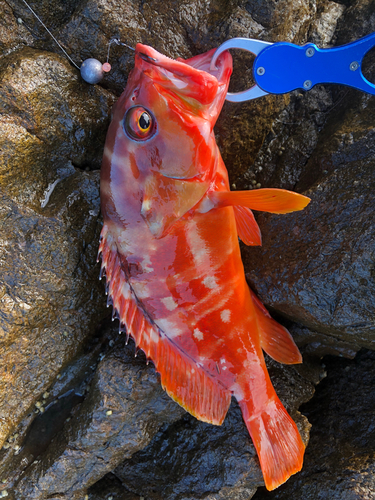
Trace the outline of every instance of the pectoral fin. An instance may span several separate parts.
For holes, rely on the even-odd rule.
[[[203,197],[209,186],[207,182],[201,182],[167,178],[159,174],[154,174],[147,177],[144,186],[144,192],[142,204],[141,214],[153,235],[159,239],[166,235],[174,223],[186,214]]]
[[[310,201],[308,197],[297,193],[281,189],[266,188],[249,191],[233,191],[213,192],[208,195],[217,208],[231,205],[236,206],[241,206],[256,210],[280,214],[301,210],[307,206]]]

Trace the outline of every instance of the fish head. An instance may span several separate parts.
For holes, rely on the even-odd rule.
[[[226,97],[232,68],[232,59],[227,51],[218,58],[215,71],[210,71],[210,65],[215,49],[187,60],[174,60],[145,45],[136,44],[135,66],[129,77],[126,88],[114,107],[112,121],[108,131],[101,176],[102,204],[104,218],[114,214],[120,221],[126,221],[129,217],[125,199],[132,189],[132,200],[136,196],[140,215],[156,238],[160,238],[166,235],[174,223],[190,211],[205,195],[215,175],[220,154],[216,145],[213,129]]]

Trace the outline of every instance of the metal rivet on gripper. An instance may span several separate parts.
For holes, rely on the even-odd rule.
[[[311,47],[307,49],[305,53],[307,57],[312,57],[315,53],[315,52],[314,48]]]

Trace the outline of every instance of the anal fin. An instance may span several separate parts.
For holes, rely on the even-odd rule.
[[[285,364],[297,364],[302,362],[302,356],[292,337],[286,328],[281,325],[271,317],[267,310],[255,294],[255,293],[250,290],[254,305],[258,327],[260,332],[260,336],[261,346],[264,351],[276,361]]]
[[[231,392],[213,379],[186,353],[181,350],[167,335],[160,331],[142,309],[131,288],[121,267],[121,259],[114,242],[104,225],[99,250],[106,276],[109,294],[120,319],[120,323],[126,326],[127,331],[135,341],[137,347],[142,349],[145,353],[147,358],[152,360],[161,378],[162,385],[170,397],[191,414],[200,420],[217,425],[221,425],[230,406]]]

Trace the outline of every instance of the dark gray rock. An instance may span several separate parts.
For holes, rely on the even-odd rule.
[[[325,360],[328,376],[319,386],[313,399],[302,408],[312,425],[311,437],[306,453],[304,468],[300,474],[294,476],[284,485],[272,492],[266,492],[263,488],[256,493],[252,500],[314,500],[318,498],[322,500],[369,500],[375,498],[375,431],[374,427],[375,409],[375,353],[371,351],[361,351],[354,360],[345,360],[331,357]]]
[[[200,422],[188,415],[172,425],[164,426],[147,447],[135,454],[114,470],[114,474],[120,478],[126,488],[150,500],[222,500],[226,499],[237,500],[249,500],[253,495],[258,487],[264,483],[258,463],[257,455],[243,421],[240,409],[237,403],[233,402],[222,426],[218,427]],[[304,367],[292,367],[282,366],[270,359],[268,361],[269,372],[279,396],[297,423],[304,441],[308,442],[309,423],[297,410],[301,403],[310,399],[314,391],[314,386],[323,374],[318,366],[310,364]]]
[[[87,495],[86,500],[107,500],[111,498],[113,500],[142,500],[142,498],[124,489],[123,485],[119,479],[111,473],[106,475],[103,479],[94,484],[88,491]]]
[[[342,107],[331,117],[321,134],[321,140],[306,166],[298,184],[301,188],[313,186],[305,193],[311,197],[311,202],[305,210],[284,216],[270,215],[260,215],[258,219],[263,233],[263,245],[261,249],[247,249],[243,252],[245,266],[249,280],[266,305],[310,329],[336,338],[352,345],[354,349],[362,346],[375,347],[374,304],[375,300],[374,262],[375,254],[375,225],[373,216],[374,196],[374,175],[375,155],[373,121],[375,102],[370,96],[357,96],[350,108]]]
[[[128,458],[148,444],[162,424],[170,423],[181,417],[184,412],[161,388],[159,378],[151,365],[145,367],[145,359],[134,358],[134,344],[127,347],[121,342],[101,360],[95,373],[89,393],[81,405],[40,457],[28,467],[14,487],[15,498],[22,500],[59,498],[60,499],[81,499],[85,496],[87,488],[116,467],[124,458]]]
[[[0,223],[1,229],[0,272],[0,390],[0,443],[14,430],[60,371],[80,350],[89,333],[93,331],[103,315],[103,291],[97,279],[98,269],[96,264],[97,244],[100,229],[99,172],[85,172],[77,167],[96,166],[93,158],[98,156],[98,139],[103,136],[112,98],[110,94],[100,89],[83,85],[72,72],[69,64],[58,56],[26,48],[0,59]]]
[[[121,94],[133,62],[133,54],[122,47],[111,47],[112,71],[98,87],[90,86],[80,80],[78,71],[59,55],[60,51],[20,0],[0,2],[0,155],[1,279],[0,412],[0,439],[8,439],[0,457],[0,469],[10,496],[16,499],[108,499],[135,500],[136,496],[156,499],[248,500],[262,481],[256,458],[237,406],[233,405],[222,428],[211,427],[187,416],[176,422],[182,412],[161,390],[154,370],[135,360],[121,343],[101,361],[90,391],[84,390],[96,369],[100,344],[87,345],[87,339],[100,325],[104,303],[103,287],[98,288],[94,263],[99,229],[97,172],[82,172],[99,167],[113,95],[102,88]],[[321,87],[306,94],[271,96],[241,105],[226,104],[215,131],[234,186],[245,189],[259,182],[264,186],[309,190],[314,200],[305,214],[261,218],[265,249],[245,251],[245,264],[252,282],[268,305],[303,325],[290,325],[307,358],[331,352],[352,357],[360,345],[373,345],[372,321],[373,279],[370,263],[373,239],[370,210],[373,148],[371,100],[352,92]],[[167,2],[159,0],[148,2],[31,0],[32,5],[78,64],[88,57],[106,60],[108,40],[116,35],[129,44],[148,43],[167,55],[188,57],[205,51],[236,35],[272,41],[286,40],[302,44],[309,39],[321,45],[345,43],[374,31],[373,1],[361,0],[350,6],[333,2],[254,0]],[[276,390],[299,425],[306,442],[309,424],[296,410],[313,395],[313,386],[324,376],[314,360],[294,369],[268,363]],[[237,91],[251,85],[251,58],[236,53],[231,90]],[[43,402],[47,410],[33,421],[35,404],[47,388],[50,394]],[[70,366],[54,384],[53,379],[69,361]],[[369,488],[365,473],[359,482]],[[89,352],[80,354],[84,344]],[[108,474],[114,468],[118,477]]]

